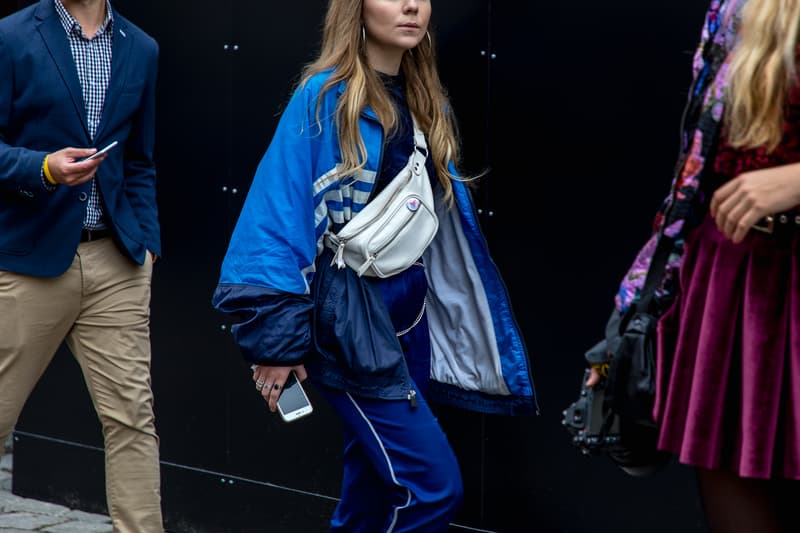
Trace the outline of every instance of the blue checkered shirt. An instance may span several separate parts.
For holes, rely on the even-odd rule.
[[[82,90],[86,112],[87,124],[91,138],[94,139],[101,117],[111,73],[113,30],[113,17],[110,3],[106,0],[106,16],[97,33],[91,38],[85,35],[82,28],[76,19],[70,15],[60,0],[53,0],[68,39]],[[93,177],[83,226],[88,229],[100,229],[106,227],[104,220],[99,187]]]

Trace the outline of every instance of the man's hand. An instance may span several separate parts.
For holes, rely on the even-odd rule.
[[[97,151],[95,148],[85,149],[68,147],[53,153],[49,154],[47,161],[47,167],[52,178],[56,182],[68,186],[73,186],[81,184],[91,179],[95,175],[97,168],[107,155],[101,155],[94,159],[83,161],[78,160],[92,155]]]

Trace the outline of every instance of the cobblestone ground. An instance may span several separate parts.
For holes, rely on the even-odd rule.
[[[10,440],[4,444],[5,452],[0,460],[0,532],[7,533],[22,533],[34,531],[52,533],[112,533],[112,527],[108,516],[88,513],[63,506],[17,496],[11,493],[12,471],[12,455],[13,451]]]

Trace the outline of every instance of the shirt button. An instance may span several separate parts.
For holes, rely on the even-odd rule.
[[[79,201],[83,202],[87,200],[88,198],[88,196],[86,192],[81,192],[78,197]]]

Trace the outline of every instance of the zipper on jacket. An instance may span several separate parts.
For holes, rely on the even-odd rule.
[[[418,407],[417,399],[416,398],[416,394],[417,394],[415,390],[411,389],[408,394],[407,398],[409,401],[412,408],[414,408]]]

